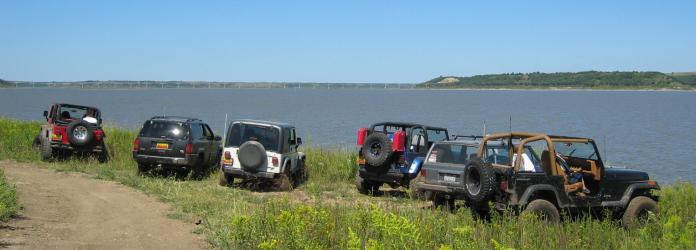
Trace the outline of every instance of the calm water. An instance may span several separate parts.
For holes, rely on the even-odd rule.
[[[322,90],[300,89],[186,89],[118,90],[40,89],[0,89],[0,116],[29,120],[40,120],[42,113],[53,102],[64,102],[96,106],[102,109],[105,122],[135,129],[151,116],[163,114],[193,116],[208,122],[215,131],[223,131],[225,114],[231,119],[243,118],[281,121],[295,124],[306,143],[324,147],[353,147],[357,128],[367,126],[372,122],[391,120],[419,122],[447,127],[455,134],[481,134],[484,122],[489,132],[508,130],[510,116],[513,130],[534,131],[555,134],[590,137],[595,139],[609,164],[648,171],[657,181],[670,182],[681,180],[693,182],[696,175],[694,155],[696,151],[696,93],[690,92],[530,91],[453,91],[389,90]]]

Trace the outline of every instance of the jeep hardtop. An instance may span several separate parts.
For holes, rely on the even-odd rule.
[[[291,124],[253,120],[239,120],[230,122],[224,144],[223,155],[221,162],[220,185],[225,186],[231,186],[236,178],[246,180],[254,180],[264,182],[270,181],[278,190],[291,190],[302,182],[305,177],[305,154],[297,150],[302,143],[301,138],[296,135],[295,127]]]
[[[95,155],[99,162],[106,162],[109,158],[108,152],[104,142],[105,134],[101,126],[102,121],[100,109],[79,105],[58,103],[52,105],[49,111],[44,111],[43,115],[48,123],[42,125],[40,132],[36,137],[33,144],[41,150],[41,155],[43,160],[49,160],[72,153],[79,153]]]
[[[357,135],[358,157],[358,168],[356,179],[356,185],[359,192],[365,194],[373,194],[378,191],[380,186],[385,183],[393,187],[403,186],[410,187],[412,179],[418,174],[419,168],[411,168],[420,164],[413,164],[416,159],[425,155],[434,142],[448,140],[449,138],[448,130],[444,128],[413,123],[397,122],[380,122],[372,125],[368,128],[360,128]],[[420,195],[418,191],[411,189],[412,193],[416,196]]]

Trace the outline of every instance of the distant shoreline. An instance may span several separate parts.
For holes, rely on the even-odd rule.
[[[0,87],[0,90],[7,89],[11,89],[15,90],[22,89],[71,89],[94,90],[160,90],[164,89],[173,90],[188,90],[213,89],[217,90],[226,89],[308,89],[339,90],[405,90],[420,91],[424,90],[447,91],[584,91],[593,92],[597,91],[618,92],[696,92],[696,89],[681,89],[661,88],[657,89],[637,88],[576,88],[572,87],[564,88],[558,88],[554,87],[546,88],[511,88],[507,87],[495,88],[423,88],[409,87],[405,88],[399,87],[377,88],[357,87],[306,87],[299,88],[299,87],[288,88],[278,87],[250,87],[246,86],[242,87],[206,87],[156,88],[130,87],[107,87],[97,88],[91,87],[83,88],[71,86],[67,87],[53,87],[41,86],[39,87]]]

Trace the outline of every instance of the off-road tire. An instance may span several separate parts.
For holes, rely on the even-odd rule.
[[[377,167],[385,166],[390,159],[393,154],[392,147],[392,142],[387,134],[383,133],[375,132],[366,137],[362,149],[362,154],[367,164]]]
[[[260,167],[262,167],[266,160],[267,156],[266,151],[264,147],[261,143],[254,141],[247,141],[242,144],[239,148],[238,153],[238,159],[242,168],[246,171],[253,172],[258,172]]]
[[[230,175],[224,173],[224,171],[220,170],[219,179],[219,185],[225,187],[231,187],[234,181],[234,178]]]
[[[54,151],[50,143],[51,142],[46,139],[42,139],[44,140],[41,140],[41,145],[40,147],[42,160],[45,161],[50,161],[54,159]]]
[[[205,155],[202,154],[198,155],[198,156],[195,164],[191,170],[192,176],[190,176],[194,179],[202,179],[207,173],[209,165],[206,165],[205,159]]]
[[[306,182],[307,178],[306,170],[305,166],[303,162],[300,162],[301,165],[300,166],[294,175],[294,186],[297,187],[301,184],[305,182]]]
[[[81,120],[77,120],[69,124],[66,129],[67,136],[69,141],[72,146],[77,147],[87,146],[93,143],[95,139],[94,132],[94,125]],[[85,140],[78,140],[74,134],[74,130],[81,126],[86,129]]]
[[[456,199],[452,198],[447,199],[441,196],[437,195],[435,195],[432,201],[434,210],[435,209],[439,208],[437,207],[442,207],[442,210],[445,211],[452,212],[456,210],[456,204],[455,206]]]
[[[356,186],[359,193],[367,195],[375,195],[379,190],[379,186],[375,185],[376,184],[371,181],[363,179],[357,172],[356,177]]]
[[[41,147],[41,142],[42,142],[41,138],[41,134],[38,134],[35,138],[32,143],[32,147],[37,148],[35,149],[40,149]]]
[[[493,169],[485,164],[481,159],[474,158],[467,164],[464,176],[464,192],[469,199],[470,202],[475,203],[482,203],[487,202],[490,197],[494,194],[497,182],[496,179],[496,175]]]
[[[145,164],[142,164],[138,163],[137,170],[138,175],[144,176],[149,174],[150,169],[151,170],[149,166]]]
[[[293,182],[290,175],[286,173],[282,173],[274,180],[275,182],[275,186],[277,191],[291,191],[293,188]]]
[[[109,152],[105,144],[103,144],[102,147],[103,148],[101,152],[98,153],[97,158],[98,162],[101,163],[107,163],[110,159],[110,158]]]
[[[536,199],[529,203],[521,214],[528,214],[526,213],[536,214],[543,220],[554,223],[560,223],[560,215],[558,210],[554,204],[546,200],[542,199]]]
[[[425,194],[423,190],[418,189],[416,184],[418,180],[418,177],[417,177],[415,178],[414,178],[409,181],[409,185],[410,195],[411,199],[417,200],[421,200],[425,199]]]
[[[632,229],[641,227],[649,212],[658,213],[657,204],[653,199],[643,196],[637,196],[630,201],[626,209],[623,214],[622,219],[622,225],[626,228]]]

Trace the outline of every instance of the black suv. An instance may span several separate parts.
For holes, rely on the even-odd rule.
[[[448,140],[449,136],[447,129],[412,123],[396,122],[383,122],[374,124],[369,128],[359,128],[358,133],[357,144],[359,148],[358,159],[358,168],[356,179],[357,188],[360,193],[367,194],[377,192],[380,186],[385,183],[393,187],[404,186],[409,187],[413,178],[418,174],[419,168],[411,167],[419,164],[412,164],[416,158],[424,156],[434,142]],[[418,193],[413,189],[412,192]]]
[[[220,136],[216,136],[207,124],[196,118],[169,116],[156,116],[145,122],[137,137],[134,141],[133,150],[133,158],[138,164],[138,173],[148,173],[152,169],[159,166],[163,168],[178,170],[179,174],[187,175],[192,169],[196,175],[200,175],[214,168],[219,161],[221,153]]]
[[[595,143],[592,139],[519,132],[510,132],[489,135],[479,142],[469,142],[435,145],[426,158],[417,184],[418,188],[435,192],[435,201],[439,196],[448,199],[463,197],[476,212],[486,214],[491,201],[496,211],[510,210],[536,214],[550,221],[560,221],[560,210],[566,210],[570,216],[588,211],[601,216],[603,210],[608,210],[621,219],[624,226],[629,227],[639,226],[650,213],[656,213],[658,197],[653,191],[659,189],[657,182],[650,180],[648,174],[642,171],[605,166]]]

